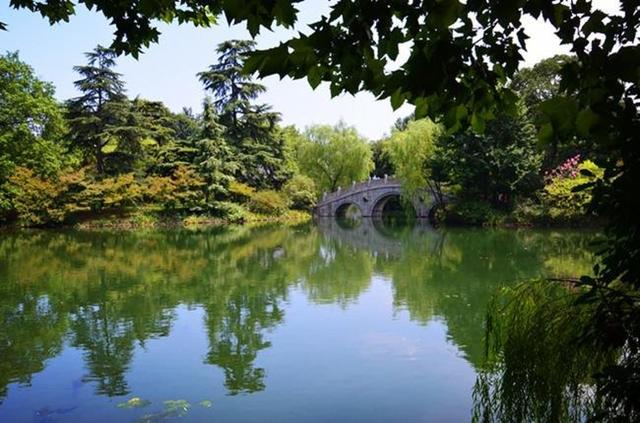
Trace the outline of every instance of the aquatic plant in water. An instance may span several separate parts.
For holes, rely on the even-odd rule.
[[[151,402],[147,400],[143,399],[139,397],[134,397],[126,401],[118,404],[117,407],[120,408],[128,409],[135,408],[140,408],[145,407],[151,404]]]
[[[164,406],[164,410],[160,412],[146,414],[137,421],[140,423],[151,423],[163,421],[166,419],[176,417],[182,417],[188,413],[191,408],[191,404],[185,400],[167,400],[163,402]]]
[[[575,284],[551,283],[547,281],[535,281],[521,284],[513,288],[503,288],[490,305],[486,320],[485,361],[478,373],[473,395],[474,403],[473,420],[482,422],[501,421],[509,422],[560,421],[581,421],[596,416],[601,411],[603,399],[598,395],[597,381],[592,377],[619,359],[620,351],[595,345],[585,337],[595,311],[593,305],[579,301],[584,290]]]

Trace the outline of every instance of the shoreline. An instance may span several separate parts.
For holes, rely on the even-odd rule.
[[[294,226],[315,221],[318,217],[312,213],[295,210],[290,210],[280,215],[264,215],[249,213],[243,220],[237,221],[213,216],[193,215],[180,216],[176,215],[159,215],[140,213],[133,213],[129,215],[116,214],[108,216],[87,216],[79,221],[52,225],[32,226],[23,226],[17,223],[5,225],[0,225],[0,232],[27,230],[80,230],[84,231],[99,230],[119,230],[128,231],[154,229],[188,229],[241,226],[257,226],[275,224]],[[590,224],[578,223],[556,222],[534,223],[536,222],[520,223],[509,222],[486,224],[440,223],[435,225],[429,223],[432,227],[440,229],[454,229],[458,228],[479,229],[535,230],[546,229],[596,230],[604,228],[605,222],[598,221]]]
[[[86,231],[97,230],[121,230],[125,231],[132,230],[157,229],[184,229],[233,226],[256,226],[274,224],[281,224],[293,226],[309,222],[314,218],[311,213],[294,210],[290,210],[280,215],[264,215],[249,213],[242,221],[233,221],[228,219],[212,216],[190,215],[182,216],[172,215],[133,214],[125,216],[120,215],[106,216],[89,216],[79,221],[52,225],[32,226],[25,226],[15,223],[0,226],[0,233],[5,231],[38,230],[52,231],[69,229]]]

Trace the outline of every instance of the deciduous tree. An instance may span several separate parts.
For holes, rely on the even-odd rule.
[[[54,176],[61,168],[66,160],[63,156],[66,127],[61,108],[54,98],[54,89],[52,85],[38,79],[31,67],[21,61],[17,53],[8,53],[0,56],[0,220],[3,214],[13,209],[12,196],[6,189],[9,176],[13,174],[17,167],[27,168],[39,176]]]
[[[318,125],[308,128],[294,146],[294,156],[299,166],[301,173],[313,179],[318,190],[329,192],[335,191],[339,187],[347,187],[353,182],[358,182],[366,179],[373,168],[372,153],[368,142],[352,127],[348,127],[344,122],[335,126]]]

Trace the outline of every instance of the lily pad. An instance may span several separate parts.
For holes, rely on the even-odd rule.
[[[165,412],[176,416],[181,417],[187,413],[191,409],[191,405],[188,401],[184,400],[167,400],[163,402],[165,407],[164,410]]]
[[[125,402],[120,403],[116,406],[119,408],[129,409],[136,408],[140,408],[148,406],[151,402],[147,400],[143,399],[139,397],[134,397]]]
[[[203,400],[198,403],[198,405],[205,408],[209,408],[212,407],[213,404],[212,401],[208,400]]]

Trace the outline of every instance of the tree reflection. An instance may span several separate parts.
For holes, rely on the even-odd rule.
[[[28,382],[32,374],[44,369],[44,361],[58,354],[65,342],[83,350],[87,374],[83,380],[93,382],[97,393],[113,396],[129,394],[126,375],[138,344],[142,346],[148,339],[170,335],[178,304],[203,305],[211,346],[205,362],[222,367],[225,373],[225,384],[230,393],[251,392],[264,388],[264,370],[253,366],[258,352],[270,345],[263,333],[283,320],[283,311],[279,304],[286,297],[288,289],[304,273],[318,246],[317,233],[307,230],[278,229],[229,229],[183,232],[114,233],[104,232],[39,232],[7,234],[0,242],[1,265],[0,330],[0,383],[4,394],[7,384],[13,382]]]
[[[275,301],[271,302],[268,298],[244,295],[239,295],[228,300],[221,310],[215,310],[209,309],[207,315],[207,324],[210,343],[210,349],[206,359],[207,363],[216,365],[223,369],[225,376],[225,384],[230,394],[247,393],[264,390],[264,369],[254,367],[254,362],[259,351],[272,345],[264,339],[263,330],[275,326],[283,320],[283,313]]]
[[[99,394],[113,396],[129,394],[127,375],[137,349],[151,339],[169,336],[177,317],[176,308],[181,305],[202,308],[209,346],[203,362],[221,368],[224,374],[224,384],[229,394],[256,392],[265,388],[266,370],[255,364],[260,352],[270,347],[269,333],[285,321],[285,303],[292,288],[299,288],[311,301],[348,307],[369,287],[375,273],[391,280],[395,307],[408,310],[410,318],[424,325],[436,316],[446,322],[451,340],[477,368],[481,368],[483,327],[486,305],[495,289],[524,278],[561,273],[567,269],[581,270],[581,261],[589,260],[589,252],[571,236],[497,231],[437,231],[421,225],[410,227],[386,227],[364,219],[358,226],[345,228],[332,221],[318,222],[318,226],[209,229],[193,231],[107,232],[33,232],[3,233],[0,244],[0,399],[6,394],[8,383],[29,383],[31,376],[45,368],[45,361],[58,355],[66,343],[83,350],[86,376]]]
[[[0,341],[0,404],[7,393],[7,385],[11,382],[18,382],[26,385],[30,384],[32,375],[44,369],[44,361],[56,355],[62,350],[62,339],[67,327],[67,316],[57,311],[54,305],[46,296],[37,296],[27,292],[9,292],[5,284],[0,284]]]

